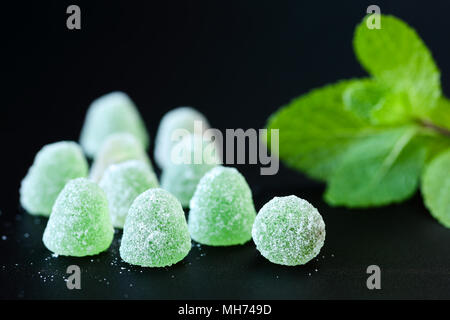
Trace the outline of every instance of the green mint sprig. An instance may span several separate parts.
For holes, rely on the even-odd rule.
[[[367,29],[366,18],[356,27],[353,44],[357,59],[371,76],[363,79],[345,80],[313,90],[295,99],[271,116],[267,124],[268,129],[279,129],[279,157],[289,166],[304,172],[309,176],[327,182],[325,200],[330,204],[351,207],[368,207],[400,202],[412,196],[420,185],[426,206],[440,223],[450,228],[450,101],[441,94],[440,73],[429,50],[415,31],[404,22],[393,16],[381,15],[381,29]],[[270,145],[270,130],[268,130],[268,145]]]

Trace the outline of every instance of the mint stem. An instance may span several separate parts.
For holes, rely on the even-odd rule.
[[[450,137],[450,130],[447,129],[436,125],[432,122],[427,120],[419,120],[419,122],[423,127],[428,128],[439,133],[444,135]]]

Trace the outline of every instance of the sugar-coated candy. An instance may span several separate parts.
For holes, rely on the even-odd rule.
[[[305,264],[312,259],[317,256],[324,243],[325,237],[325,224],[318,210],[307,201],[293,195],[284,197],[275,197],[263,206],[256,217],[252,232],[253,239],[257,248],[263,256],[273,263],[292,266]]]
[[[165,190],[158,188],[153,188],[143,193],[136,198],[132,205],[126,218],[120,249],[120,255],[123,260],[131,264],[148,267],[160,267],[169,266],[178,262],[184,258],[191,249],[191,242],[184,213],[180,203],[175,197]]]
[[[181,203],[183,207],[189,207],[189,203],[194,193],[198,183],[205,173],[216,166],[221,163],[215,143],[210,140],[205,139],[201,136],[194,134],[190,134],[183,137],[181,141],[172,148],[170,163],[165,166],[162,172],[161,179],[161,186],[173,194]]]
[[[25,177],[22,181],[20,191],[20,202],[23,208],[30,214],[37,215],[49,216],[53,205],[58,195],[68,181],[75,178],[82,177],[86,177],[88,173],[88,164],[79,145],[74,142],[63,141],[46,145],[37,153],[33,163]]]
[[[123,228],[129,209],[136,197],[148,189],[158,187],[159,185],[155,174],[147,164],[138,160],[130,160],[118,164],[114,164],[108,167],[98,185],[104,190],[107,197],[110,214],[113,226],[119,228]]]
[[[115,164],[130,160],[139,160],[145,162],[153,170],[147,154],[141,143],[132,135],[128,133],[116,133],[108,137],[96,155],[93,162],[90,174],[91,179],[96,182],[100,181],[105,171],[111,164]]]
[[[244,177],[234,168],[218,166],[206,173],[200,181],[197,187],[194,195],[190,203],[190,209],[188,221],[188,225],[191,236],[195,241],[204,244],[214,246],[225,246],[243,244],[251,239],[251,232],[256,213],[253,202],[251,191]]]
[[[120,132],[127,132],[135,136],[146,149],[149,143],[149,137],[143,121],[135,105],[128,95],[122,92],[112,92],[104,95],[93,101],[88,110],[80,138],[80,143],[86,154],[90,157],[94,157],[109,135]]]
[[[172,147],[177,143],[172,136],[173,132],[178,129],[183,129],[190,133],[194,133],[194,121],[201,121],[203,131],[209,128],[209,123],[203,114],[191,107],[178,107],[166,113],[161,120],[155,139],[155,143],[154,158],[156,163],[162,170],[170,160]],[[197,132],[197,134],[201,134],[204,132]]]
[[[78,178],[68,182],[57,198],[45,230],[43,237],[43,242],[48,249],[58,255],[71,256],[87,256],[97,254],[108,249],[113,239],[114,231],[109,214],[106,196],[102,189],[95,183],[86,178]]]

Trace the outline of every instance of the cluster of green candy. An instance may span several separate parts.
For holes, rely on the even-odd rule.
[[[215,145],[194,131],[194,121],[202,121],[204,128],[209,128],[206,117],[191,107],[179,107],[167,113],[163,118],[157,132],[154,158],[157,164],[162,169],[161,189],[146,150],[149,144],[149,137],[142,119],[135,105],[127,95],[121,92],[113,92],[94,101],[88,110],[79,145],[74,142],[58,142],[44,146],[36,155],[34,162],[22,182],[19,200],[28,213],[50,217],[43,236],[43,242],[48,249],[58,255],[75,256],[95,255],[108,249],[114,237],[114,227],[123,229],[120,251],[121,258],[130,264],[152,267],[169,266],[182,260],[191,250],[191,238],[199,243],[212,246],[226,246],[244,244],[252,238],[261,254],[272,262],[285,265],[297,265],[307,263],[319,253],[325,238],[325,225],[319,212],[306,201],[294,196],[275,198],[267,203],[256,216],[251,191],[245,179],[236,169],[222,166]],[[188,133],[177,142],[173,142],[173,132],[178,129],[183,129]],[[196,148],[200,148],[203,157],[201,162],[194,161]],[[90,171],[84,154],[94,159]],[[190,208],[187,222],[182,208]]]

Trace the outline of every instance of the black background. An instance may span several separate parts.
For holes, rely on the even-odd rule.
[[[153,139],[161,116],[170,109],[180,105],[191,105],[202,111],[215,128],[263,128],[269,115],[293,98],[313,88],[341,79],[366,75],[353,55],[352,40],[354,27],[362,18],[370,1],[191,1],[95,1],[49,1],[2,5],[1,43],[3,89],[0,109],[1,159],[0,235],[7,238],[0,241],[0,298],[315,298],[450,298],[450,233],[431,218],[418,195],[403,204],[368,210],[351,210],[329,207],[320,199],[324,187],[283,166],[276,176],[259,176],[259,166],[239,166],[253,189],[257,211],[272,196],[294,194],[306,198],[320,210],[327,225],[326,243],[319,257],[305,266],[290,268],[271,264],[260,256],[251,242],[241,247],[217,248],[195,247],[184,261],[171,268],[142,269],[122,263],[117,253],[119,233],[108,252],[92,258],[53,258],[40,241],[47,219],[31,217],[20,210],[18,202],[19,185],[38,150],[45,144],[61,140],[78,140],[87,107],[94,98],[114,90],[124,90],[138,105]],[[450,95],[450,43],[448,39],[450,3],[446,1],[376,1],[382,12],[396,15],[415,27],[431,50],[441,70],[443,91]],[[64,280],[66,266],[77,263],[82,269],[82,291],[67,291]],[[372,264],[380,265],[382,272],[382,290],[371,291],[366,288],[366,267]],[[82,30],[71,31],[66,28],[66,9],[69,4],[79,4],[82,14]]]

